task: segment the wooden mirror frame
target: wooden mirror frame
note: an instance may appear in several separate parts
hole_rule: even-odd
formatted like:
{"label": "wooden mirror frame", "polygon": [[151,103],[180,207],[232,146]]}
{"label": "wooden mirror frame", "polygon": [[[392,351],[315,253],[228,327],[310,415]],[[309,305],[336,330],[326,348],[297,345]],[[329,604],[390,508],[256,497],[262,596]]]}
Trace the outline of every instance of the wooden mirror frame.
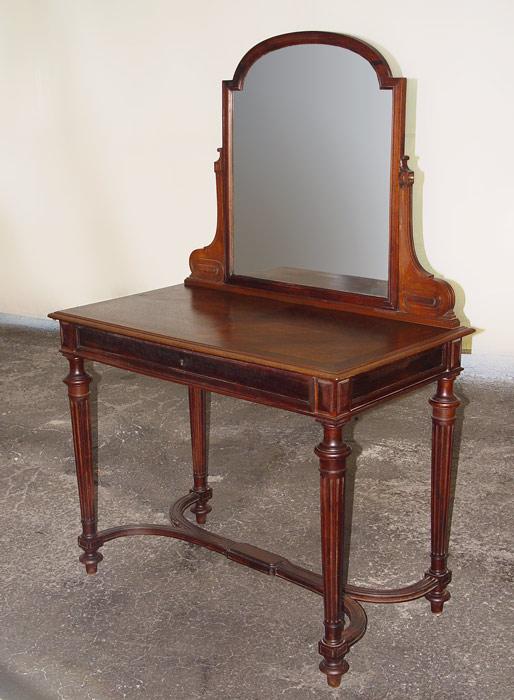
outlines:
{"label": "wooden mirror frame", "polygon": [[[292,302],[332,308],[449,328],[460,325],[453,311],[455,300],[453,288],[446,281],[436,278],[422,267],[416,255],[412,227],[412,192],[414,173],[408,168],[408,157],[404,153],[405,129],[406,79],[393,77],[387,61],[374,47],[352,36],[328,32],[307,31],[279,35],[259,43],[246,53],[237,67],[232,80],[222,82],[222,148],[218,149],[220,155],[215,164],[217,199],[217,224],[215,236],[210,245],[193,251],[189,259],[191,274],[185,281],[186,286],[201,286],[241,294],[262,296]],[[232,142],[233,92],[243,90],[245,77],[254,63],[266,54],[278,49],[301,44],[321,44],[337,46],[354,52],[366,59],[375,71],[380,89],[392,89],[392,128],[391,149],[389,267],[388,296],[383,297],[312,287],[233,274],[233,243]]]}

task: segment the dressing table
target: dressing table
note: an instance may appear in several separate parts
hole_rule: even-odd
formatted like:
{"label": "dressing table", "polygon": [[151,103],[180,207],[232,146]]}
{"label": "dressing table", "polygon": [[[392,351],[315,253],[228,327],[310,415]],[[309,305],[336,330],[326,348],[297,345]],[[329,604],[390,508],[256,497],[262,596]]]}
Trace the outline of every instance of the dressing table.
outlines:
{"label": "dressing table", "polygon": [[[415,254],[412,231],[412,190],[414,177],[404,153],[406,79],[393,77],[387,62],[376,49],[351,36],[323,32],[300,32],[273,37],[252,48],[239,63],[232,80],[223,82],[223,140],[215,167],[218,214],[215,238],[207,247],[193,251],[190,258],[191,273],[184,284],[49,314],[60,322],[62,351],[71,368],[65,379],[69,394],[82,527],[78,542],[83,551],[80,558],[88,574],[95,574],[103,545],[122,536],[155,535],[180,539],[225,555],[233,561],[312,590],[324,599],[324,633],[319,644],[320,668],[334,688],[348,669],[346,653],[365,633],[366,617],[361,603],[401,603],[425,596],[434,614],[442,613],[452,573],[447,569],[452,439],[458,401],[452,389],[460,370],[461,339],[473,330],[460,325],[453,311],[455,294],[449,284],[423,270]],[[320,441],[314,450],[319,459],[322,566],[320,573],[302,568],[280,555],[209,532],[204,526],[214,503],[207,473],[207,406],[209,391],[311,416],[320,426]],[[427,572],[416,582],[394,590],[362,587],[344,583],[343,532],[345,469],[349,451],[342,429],[356,415],[371,406],[431,382],[437,385],[432,399],[431,554]],[[83,362],[94,361],[188,386],[193,464],[192,490],[170,506],[170,524],[131,524],[98,530],[89,399],[90,379]]]}

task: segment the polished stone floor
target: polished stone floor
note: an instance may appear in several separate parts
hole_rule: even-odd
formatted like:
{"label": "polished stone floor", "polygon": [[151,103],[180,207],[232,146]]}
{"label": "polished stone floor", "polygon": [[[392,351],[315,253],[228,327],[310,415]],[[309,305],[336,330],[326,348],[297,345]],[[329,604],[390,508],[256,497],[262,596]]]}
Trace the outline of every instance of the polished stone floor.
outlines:
{"label": "polished stone floor", "polygon": [[[261,699],[362,698],[370,700],[506,700],[512,696],[512,505],[514,383],[464,373],[458,385],[466,419],[458,433],[460,448],[451,545],[452,597],[441,617],[432,617],[427,600],[389,606],[367,605],[368,632],[347,657],[351,666],[339,691],[331,691],[317,668],[322,615],[321,599],[309,592],[239,566],[214,553],[171,539],[127,538],[106,544],[97,576],[87,577],[77,558],[78,508],[67,401],[62,382],[66,362],[57,354],[57,332],[5,325],[0,328],[2,373],[0,505],[1,580],[0,593],[0,699],[9,700]],[[280,552],[310,567],[319,568],[318,472],[313,448],[320,438],[320,427],[308,418],[215,396],[211,408],[210,473],[215,492],[209,526],[232,537]],[[417,580],[427,567],[429,543],[429,387],[366,414],[353,423],[349,431],[357,477],[349,492],[353,514],[349,576],[354,583],[393,586]],[[98,387],[97,416],[100,526],[131,522],[165,522],[170,501],[189,490],[191,470],[186,389],[98,365],[92,369]]]}

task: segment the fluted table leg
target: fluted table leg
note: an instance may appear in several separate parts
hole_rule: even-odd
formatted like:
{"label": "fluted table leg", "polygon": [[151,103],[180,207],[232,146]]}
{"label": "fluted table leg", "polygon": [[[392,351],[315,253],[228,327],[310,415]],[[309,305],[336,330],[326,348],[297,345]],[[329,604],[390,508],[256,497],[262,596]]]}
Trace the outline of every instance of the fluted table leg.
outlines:
{"label": "fluted table leg", "polygon": [[446,588],[451,579],[451,572],[447,568],[448,548],[452,450],[456,411],[460,403],[453,391],[455,375],[439,378],[436,393],[430,400],[432,408],[432,444],[431,491],[431,566],[428,573],[440,580],[437,588],[427,594],[426,598],[430,601],[432,612],[436,614],[442,614],[444,604],[451,597]]}
{"label": "fluted table leg", "polygon": [[79,545],[84,551],[79,560],[85,565],[87,574],[94,574],[97,570],[97,565],[103,558],[98,549],[100,545],[97,541],[96,491],[94,478],[89,394],[89,386],[92,378],[85,372],[83,359],[75,356],[68,356],[70,370],[64,381],[68,387],[74,446],[75,458],[82,526],[82,533],[78,539]]}
{"label": "fluted table leg", "polygon": [[343,579],[344,479],[345,481],[346,459],[351,449],[342,441],[342,426],[328,423],[323,423],[324,438],[315,451],[320,461],[321,544],[322,548],[322,568],[324,591],[324,635],[319,644],[319,653],[324,657],[320,665],[320,670],[327,675],[328,684],[332,687],[338,687],[342,676],[348,669],[348,665],[344,657],[349,648],[344,638]]}
{"label": "fluted table leg", "polygon": [[192,491],[200,496],[190,510],[194,513],[198,524],[205,524],[207,515],[212,510],[208,502],[212,495],[212,490],[208,485],[207,422],[207,402],[210,394],[205,390],[194,386],[189,386],[189,400],[191,435],[194,485]]}

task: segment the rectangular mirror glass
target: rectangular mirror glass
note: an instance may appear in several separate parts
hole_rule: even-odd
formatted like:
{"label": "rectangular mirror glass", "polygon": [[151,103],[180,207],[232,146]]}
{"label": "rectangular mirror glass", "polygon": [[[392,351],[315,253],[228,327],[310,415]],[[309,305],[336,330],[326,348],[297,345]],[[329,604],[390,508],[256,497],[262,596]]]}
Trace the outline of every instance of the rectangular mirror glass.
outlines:
{"label": "rectangular mirror glass", "polygon": [[389,225],[391,166],[392,90],[380,89],[375,69],[361,56],[341,47],[317,44],[303,44],[272,51],[259,59],[248,72],[242,90],[233,93],[232,158],[233,274],[261,279],[384,297],[388,294]]}

